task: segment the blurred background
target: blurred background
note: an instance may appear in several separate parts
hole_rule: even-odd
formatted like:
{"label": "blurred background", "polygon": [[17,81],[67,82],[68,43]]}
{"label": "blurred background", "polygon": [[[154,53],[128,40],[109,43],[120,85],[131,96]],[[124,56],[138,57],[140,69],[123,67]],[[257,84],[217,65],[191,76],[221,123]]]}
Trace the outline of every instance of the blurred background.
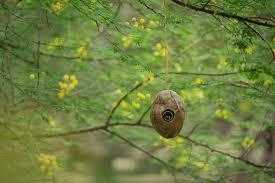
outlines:
{"label": "blurred background", "polygon": [[[51,182],[56,183],[129,183],[206,182],[263,183],[274,182],[275,142],[274,80],[275,34],[275,2],[271,0],[210,0],[171,1],[165,0],[0,0],[0,183],[11,183]],[[150,107],[157,93],[165,89],[171,89],[179,94],[188,114],[179,137],[166,140],[150,127]]]}

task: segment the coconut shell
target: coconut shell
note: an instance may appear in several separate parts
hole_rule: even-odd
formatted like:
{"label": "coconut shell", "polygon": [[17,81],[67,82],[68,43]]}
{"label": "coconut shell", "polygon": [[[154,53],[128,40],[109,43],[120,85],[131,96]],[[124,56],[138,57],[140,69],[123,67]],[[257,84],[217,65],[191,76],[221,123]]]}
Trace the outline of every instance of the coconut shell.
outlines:
{"label": "coconut shell", "polygon": [[183,123],[186,117],[186,113],[184,109],[183,103],[180,96],[175,92],[171,90],[164,90],[162,91],[161,91],[157,94],[152,106],[150,116],[152,125],[157,132],[162,136],[165,138],[172,138],[178,135],[181,129],[182,129]]}

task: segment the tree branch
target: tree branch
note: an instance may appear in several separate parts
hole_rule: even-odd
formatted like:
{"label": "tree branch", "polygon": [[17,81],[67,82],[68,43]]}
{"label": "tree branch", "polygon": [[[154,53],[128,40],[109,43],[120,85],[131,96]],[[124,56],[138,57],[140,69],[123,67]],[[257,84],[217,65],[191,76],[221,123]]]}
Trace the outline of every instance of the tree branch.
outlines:
{"label": "tree branch", "polygon": [[[62,137],[72,135],[80,134],[97,131],[102,130],[110,132],[108,129],[108,128],[112,127],[123,126],[127,126],[149,128],[154,128],[151,126],[146,124],[130,123],[115,123],[113,124],[108,124],[97,126],[90,128],[86,128],[74,131],[67,132],[63,133],[56,134],[52,134],[37,136],[39,138],[45,138]],[[243,159],[242,158],[220,150],[214,148],[206,144],[201,143],[190,138],[189,136],[180,135],[178,136],[184,139],[197,146],[202,147],[212,152],[214,152],[224,156],[226,156],[232,159],[240,161],[248,165],[252,166],[256,168],[265,169],[271,170],[271,167],[263,165],[257,164],[253,162]]]}
{"label": "tree branch", "polygon": [[267,27],[273,28],[275,27],[275,23],[273,21],[266,19],[261,19],[259,18],[257,19],[249,17],[242,16],[235,14],[227,12],[217,10],[213,10],[205,7],[203,6],[199,6],[190,4],[183,1],[177,0],[170,0],[173,2],[182,7],[187,7],[185,8],[191,9],[195,11],[206,13],[210,15],[216,15],[224,17],[238,20],[242,22],[246,22],[250,23]]}

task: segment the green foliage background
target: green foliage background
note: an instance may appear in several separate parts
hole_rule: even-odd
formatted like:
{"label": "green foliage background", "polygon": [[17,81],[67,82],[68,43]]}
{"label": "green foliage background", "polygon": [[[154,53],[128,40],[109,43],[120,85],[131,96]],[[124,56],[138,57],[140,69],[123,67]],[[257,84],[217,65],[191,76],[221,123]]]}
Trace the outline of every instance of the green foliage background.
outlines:
{"label": "green foliage background", "polygon": [[[144,175],[151,173],[177,177],[168,181],[189,182],[230,182],[232,175],[245,172],[250,182],[271,182],[274,175],[274,169],[258,168],[241,160],[272,167],[275,160],[263,160],[265,149],[275,148],[262,138],[258,138],[259,134],[274,129],[275,70],[274,63],[275,36],[274,27],[263,26],[236,19],[232,19],[217,15],[210,15],[179,6],[171,1],[147,0],[126,1],[96,0],[26,0],[18,1],[1,1],[0,20],[0,53],[1,59],[0,86],[0,178],[1,182],[86,182],[76,178],[80,174],[89,177],[92,173],[94,182],[124,182],[119,178],[125,175]],[[166,167],[151,157],[147,157],[132,171],[121,172],[110,168],[111,162],[115,157],[128,156],[135,159],[136,155],[129,154],[133,147],[117,138],[106,131],[61,137],[40,138],[45,135],[57,134],[104,125],[112,109],[125,94],[127,95],[110,118],[110,124],[123,123],[135,123],[144,115],[141,123],[150,125],[149,113],[145,113],[158,92],[168,88],[177,92],[183,99],[187,112],[187,119],[179,138],[168,140],[161,138],[154,130],[135,126],[114,126],[110,129],[177,169]],[[192,5],[247,17],[261,21],[274,22],[275,4],[273,0],[219,0],[211,1],[193,0],[188,2]],[[78,83],[63,97],[57,97],[61,90],[59,84],[66,75],[75,76]],[[102,156],[92,154],[98,147],[86,139],[94,139],[107,151],[99,162],[98,157]],[[42,153],[54,162],[55,157],[58,167],[39,159]],[[229,156],[237,157],[251,148],[251,153],[239,160]],[[75,168],[76,162],[85,162],[82,168]],[[197,142],[207,145],[207,148],[188,139],[191,132],[190,138]],[[219,150],[226,153],[212,152],[211,148]],[[140,88],[130,91],[141,82]]]}

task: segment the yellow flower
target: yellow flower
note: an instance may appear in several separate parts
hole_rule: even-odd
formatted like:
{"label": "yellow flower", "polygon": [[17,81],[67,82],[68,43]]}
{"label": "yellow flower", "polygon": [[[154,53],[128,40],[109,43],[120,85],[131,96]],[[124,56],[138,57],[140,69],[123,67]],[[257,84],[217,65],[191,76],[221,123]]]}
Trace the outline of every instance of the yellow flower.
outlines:
{"label": "yellow flower", "polygon": [[54,13],[58,15],[59,14],[64,10],[67,4],[68,0],[54,0],[52,4],[51,5],[51,9]]}
{"label": "yellow flower", "polygon": [[137,28],[144,29],[145,28],[145,24],[146,20],[143,18],[137,18],[133,17],[132,20],[132,26]]}
{"label": "yellow flower", "polygon": [[35,75],[34,74],[30,74],[29,77],[31,80],[35,79]]}
{"label": "yellow flower", "polygon": [[84,58],[88,56],[88,51],[86,46],[82,46],[78,48],[76,52],[77,52],[77,56],[80,58]]}
{"label": "yellow flower", "polygon": [[65,81],[69,81],[69,75],[67,74],[66,73],[63,77],[63,78]]}
{"label": "yellow flower", "polygon": [[232,115],[231,112],[225,109],[219,109],[215,111],[215,116],[222,119],[229,119],[231,116]]}
{"label": "yellow flower", "polygon": [[133,101],[131,104],[131,106],[135,109],[139,109],[141,107],[140,103]]}
{"label": "yellow flower", "polygon": [[245,48],[244,51],[245,53],[251,55],[253,53],[254,49],[251,45],[250,47]]}
{"label": "yellow flower", "polygon": [[133,38],[130,36],[123,36],[122,39],[122,43],[124,48],[128,48],[132,46],[133,42]]}
{"label": "yellow flower", "polygon": [[58,84],[59,84],[59,88],[60,88],[58,93],[57,94],[60,99],[64,98],[65,96],[69,94],[71,90],[72,90],[78,85],[78,81],[75,75],[71,75],[65,74],[63,77],[63,82],[60,81]]}
{"label": "yellow flower", "polygon": [[146,96],[146,98],[150,99],[151,97],[152,96],[148,93],[144,96]]}
{"label": "yellow flower", "polygon": [[223,110],[219,109],[215,111],[215,116],[218,117],[222,118],[223,117],[222,112],[222,111]]}
{"label": "yellow flower", "polygon": [[150,72],[150,73],[145,76],[143,81],[146,82],[150,82],[154,80],[155,78],[154,74]]}
{"label": "yellow flower", "polygon": [[61,99],[64,98],[65,94],[64,90],[60,90],[57,95],[59,95],[57,96]]}
{"label": "yellow flower", "polygon": [[162,49],[162,44],[161,43],[157,43],[155,46],[157,50],[158,48],[158,50]]}
{"label": "yellow flower", "polygon": [[168,54],[168,47],[167,46],[160,43],[156,43],[154,50],[155,49],[154,55],[157,56],[166,57]]}
{"label": "yellow flower", "polygon": [[58,165],[57,160],[55,155],[46,154],[42,153],[40,153],[37,157],[38,162],[40,166],[41,171],[45,173],[49,176],[52,176],[55,171],[58,167]]}
{"label": "yellow flower", "polygon": [[59,82],[58,84],[59,84],[60,89],[67,89],[68,88],[68,84],[63,82]]}
{"label": "yellow flower", "polygon": [[196,78],[193,82],[193,84],[200,85],[205,84],[205,81],[204,80],[200,78]]}
{"label": "yellow flower", "polygon": [[167,55],[168,55],[168,51],[167,47],[166,47],[162,49],[160,53],[161,56],[164,57]]}
{"label": "yellow flower", "polygon": [[126,22],[127,25],[131,25],[136,28],[142,29],[145,30],[143,29],[150,31],[152,27],[153,28],[154,28],[158,26],[159,24],[159,22],[158,21],[148,20],[147,20],[142,17],[138,18],[134,17],[131,20],[131,22]]}
{"label": "yellow flower", "polygon": [[222,58],[221,60],[220,58],[218,65],[217,64],[217,69],[223,69],[228,65],[228,61],[224,58]]}
{"label": "yellow flower", "polygon": [[139,21],[140,24],[144,24],[145,23],[145,19],[144,18],[140,18]]}
{"label": "yellow flower", "polygon": [[247,149],[248,148],[255,143],[254,139],[253,139],[249,137],[245,137],[242,142],[241,144],[243,148]]}
{"label": "yellow flower", "polygon": [[138,22],[134,22],[133,25],[133,27],[139,27],[139,26]]}
{"label": "yellow flower", "polygon": [[71,75],[69,78],[72,86],[73,86],[73,88],[78,85],[78,80],[77,80],[75,75]]}
{"label": "yellow flower", "polygon": [[124,109],[130,109],[130,104],[127,102],[123,100],[121,103],[121,107]]}
{"label": "yellow flower", "polygon": [[174,148],[178,146],[179,145],[183,144],[184,141],[183,138],[182,138],[178,136],[172,139],[167,139],[160,136],[160,139],[161,143],[162,143],[168,147],[170,148]]}
{"label": "yellow flower", "polygon": [[157,26],[157,23],[154,21],[150,20],[149,22],[149,26],[153,28]]}
{"label": "yellow flower", "polygon": [[139,92],[138,94],[137,92],[137,98],[142,101],[143,100],[147,99],[145,98],[147,97],[143,94]]}

